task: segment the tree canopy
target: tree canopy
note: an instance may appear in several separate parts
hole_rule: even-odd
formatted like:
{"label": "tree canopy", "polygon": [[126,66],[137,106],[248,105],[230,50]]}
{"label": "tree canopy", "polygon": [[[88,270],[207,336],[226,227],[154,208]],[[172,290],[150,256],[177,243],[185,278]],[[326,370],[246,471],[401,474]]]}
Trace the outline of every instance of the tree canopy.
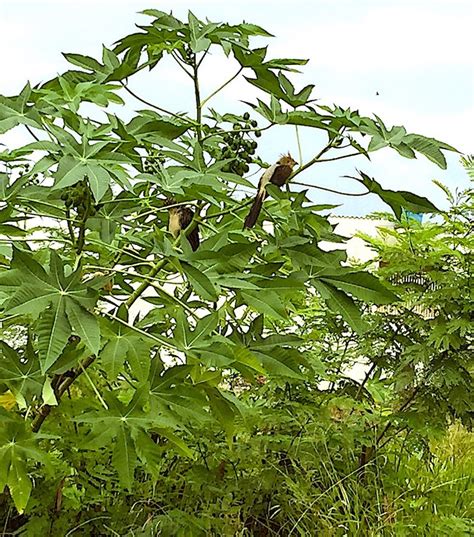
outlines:
{"label": "tree canopy", "polygon": [[[314,85],[299,87],[292,80],[307,60],[268,57],[267,46],[252,46],[253,39],[272,37],[264,28],[248,23],[235,25],[198,20],[190,11],[185,22],[159,10],[145,10],[151,21],[104,50],[99,59],[75,53],[63,54],[74,67],[51,80],[33,87],[28,83],[17,96],[0,96],[0,134],[24,126],[31,136],[31,143],[0,152],[0,294],[2,313],[0,381],[4,393],[0,442],[0,491],[6,485],[20,514],[31,504],[34,473],[38,491],[50,479],[63,480],[59,490],[100,452],[103,474],[117,476],[120,488],[133,491],[137,474],[158,474],[164,450],[192,459],[199,454],[192,432],[206,428],[222,432],[231,444],[248,405],[232,387],[234,377],[253,387],[264,377],[301,387],[318,379],[313,337],[296,329],[311,297],[342,330],[340,337],[362,338],[374,328],[362,312],[373,305],[389,305],[399,300],[400,291],[364,269],[348,265],[344,251],[323,251],[319,241],[340,242],[325,214],[333,206],[313,203],[307,188],[302,191],[298,176],[325,162],[355,157],[360,168],[373,152],[387,147],[405,158],[425,157],[445,169],[445,152],[457,150],[443,142],[384,123],[382,118],[361,116],[358,111],[320,103],[313,96]],[[259,140],[271,129],[307,127],[325,138],[325,144],[294,170],[285,189],[270,185],[258,225],[249,231],[242,228],[255,186],[250,178],[269,165],[258,157]],[[146,102],[130,88],[134,75],[144,70],[158,70],[165,55],[174,59],[177,68],[186,72],[196,109],[188,113],[164,109],[159,102]],[[358,182],[367,192],[378,194],[400,221],[404,210],[427,214],[438,210],[428,199],[414,193],[383,189],[383,180],[369,177],[361,168],[345,180]],[[262,92],[244,115],[212,109],[212,98],[239,76]],[[218,49],[238,63],[237,73],[208,96],[200,95],[200,70],[203,62],[212,62],[212,50]],[[191,222],[176,239],[167,229],[171,207],[192,209]],[[141,108],[127,121],[108,106],[140,103]],[[198,225],[201,240],[194,252],[187,237]],[[464,325],[456,325],[439,344],[444,348]],[[412,363],[410,376],[403,381],[414,383],[418,367]],[[367,390],[363,385],[356,390],[359,396]]]}

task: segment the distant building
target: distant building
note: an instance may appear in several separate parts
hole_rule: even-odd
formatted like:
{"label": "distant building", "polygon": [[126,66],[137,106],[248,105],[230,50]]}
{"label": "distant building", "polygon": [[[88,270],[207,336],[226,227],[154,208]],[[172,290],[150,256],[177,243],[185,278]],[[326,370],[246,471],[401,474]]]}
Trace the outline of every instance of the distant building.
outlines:
{"label": "distant building", "polygon": [[362,239],[354,235],[361,233],[372,236],[378,236],[380,228],[388,228],[393,229],[395,225],[391,221],[379,218],[351,216],[330,216],[329,220],[331,224],[335,225],[335,232],[340,235],[347,238],[346,242],[342,243],[334,243],[326,241],[320,241],[319,246],[325,250],[330,250],[343,249],[347,251],[348,259],[353,259],[362,262],[370,261],[375,255],[374,250]]}

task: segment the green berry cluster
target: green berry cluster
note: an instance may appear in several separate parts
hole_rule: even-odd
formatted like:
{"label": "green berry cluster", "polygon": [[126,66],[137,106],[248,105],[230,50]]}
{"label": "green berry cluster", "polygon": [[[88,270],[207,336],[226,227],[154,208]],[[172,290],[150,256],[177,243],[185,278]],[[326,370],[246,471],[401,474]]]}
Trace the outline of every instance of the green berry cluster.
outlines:
{"label": "green berry cluster", "polygon": [[193,65],[195,59],[195,55],[193,51],[191,49],[189,45],[185,45],[184,50],[181,54],[185,63],[189,65]]}
{"label": "green berry cluster", "polygon": [[149,155],[144,159],[143,168],[144,173],[158,173],[160,166],[164,165],[166,161],[166,157],[159,151],[153,150],[149,152]]}
{"label": "green berry cluster", "polygon": [[236,120],[233,125],[233,130],[225,134],[223,138],[223,144],[220,157],[222,159],[234,159],[223,167],[223,171],[234,173],[241,176],[249,171],[249,165],[253,160],[253,155],[255,155],[258,143],[250,138],[253,133],[257,138],[261,135],[260,131],[251,131],[259,126],[256,120],[251,120],[248,111],[243,116],[241,120]]}
{"label": "green berry cluster", "polygon": [[[26,163],[25,163],[18,166],[17,167],[19,170],[19,176],[22,177],[30,172],[31,166],[30,168],[30,164]],[[40,174],[36,173],[31,176],[31,183],[35,185],[39,184],[39,175]]]}
{"label": "green berry cluster", "polygon": [[60,197],[64,202],[67,209],[74,209],[80,219],[87,218],[96,214],[98,207],[93,202],[93,197],[86,177],[84,179],[71,186],[64,188]]}

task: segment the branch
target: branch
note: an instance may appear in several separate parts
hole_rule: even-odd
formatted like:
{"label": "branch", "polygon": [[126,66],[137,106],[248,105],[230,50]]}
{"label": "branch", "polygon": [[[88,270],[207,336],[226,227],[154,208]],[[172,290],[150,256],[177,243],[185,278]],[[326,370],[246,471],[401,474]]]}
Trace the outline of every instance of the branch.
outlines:
{"label": "branch", "polygon": [[70,209],[66,207],[66,221],[68,230],[73,248],[75,248],[75,237],[70,214]]}
{"label": "branch", "polygon": [[196,113],[196,123],[197,121],[196,130],[197,141],[202,150],[202,131],[201,127],[202,121],[202,105],[200,96],[200,92],[198,74],[198,66],[196,63],[196,57],[194,54],[193,61],[193,77],[195,99]]}
{"label": "branch", "polygon": [[147,332],[131,324],[116,316],[106,312],[104,312],[104,315],[116,321],[134,331],[167,347],[174,350],[175,348],[165,339],[155,335]]}
{"label": "branch", "polygon": [[169,115],[176,118],[183,119],[179,114],[176,114],[156,105],[142,98],[136,94],[136,93],[129,89],[127,85],[121,81],[120,82],[120,83],[125,90],[136,99],[146,105],[159,111]]}
{"label": "branch", "polygon": [[191,78],[193,78],[193,75],[184,67],[183,63],[174,51],[171,51],[171,55],[183,71]]}
{"label": "branch", "polygon": [[364,153],[359,152],[356,152],[344,155],[343,155],[336,157],[324,159],[318,159],[317,162],[328,162],[335,161],[343,159],[348,158],[355,156],[361,155]]}
{"label": "branch", "polygon": [[319,160],[321,156],[331,149],[333,147],[333,143],[331,140],[316,156],[307,163],[304,165],[302,165],[290,176],[289,181],[303,171],[307,169]]}
{"label": "branch", "polygon": [[129,297],[124,303],[127,310],[141,295],[148,287],[150,284],[149,280],[153,278],[157,273],[161,271],[168,262],[168,258],[163,258],[155,264],[146,276],[146,278],[132,293]]}
{"label": "branch", "polygon": [[[203,108],[205,104],[213,97],[223,89],[235,79],[241,73],[244,68],[243,65],[234,75],[220,86],[207,97],[202,101],[201,105]],[[199,67],[200,63],[199,63],[197,67]]]}
{"label": "branch", "polygon": [[226,214],[232,213],[235,211],[245,207],[249,205],[254,202],[253,198],[252,198],[236,207],[235,207],[216,213],[210,215],[206,215],[202,217],[201,216],[201,220],[205,220],[219,217]]}
{"label": "branch", "polygon": [[[328,159],[321,159],[321,156],[331,149],[337,147],[333,145],[336,140],[331,140],[317,155],[306,164],[301,166],[290,176],[289,181],[303,171],[307,169],[317,162],[325,162],[338,160],[342,159],[347,158],[361,154],[363,154],[359,152],[355,153],[332,158]],[[344,133],[344,128],[340,134]]]}
{"label": "branch", "polygon": [[[95,355],[91,355],[82,362],[76,368],[71,371],[69,376],[61,383],[57,389],[56,397],[58,402],[76,379],[95,361]],[[33,432],[38,432],[46,418],[50,413],[53,407],[45,404],[39,410],[39,412],[33,420],[31,426]]]}
{"label": "branch", "polygon": [[197,68],[199,68],[209,51],[211,45],[209,45],[204,52],[204,53],[197,64]]}
{"label": "branch", "polygon": [[302,162],[303,160],[302,150],[300,137],[299,132],[298,125],[295,125],[296,141],[297,141],[298,153],[299,162]]}
{"label": "branch", "polygon": [[291,184],[293,184],[307,187],[312,188],[314,188],[325,191],[341,195],[358,197],[356,196],[364,196],[370,194],[370,192],[369,191],[362,193],[351,193],[339,191],[325,187],[320,186],[318,185],[314,185],[307,183],[292,181]]}
{"label": "branch", "polygon": [[25,124],[25,127],[30,134],[36,141],[40,141],[40,140],[35,134],[29,126]]}

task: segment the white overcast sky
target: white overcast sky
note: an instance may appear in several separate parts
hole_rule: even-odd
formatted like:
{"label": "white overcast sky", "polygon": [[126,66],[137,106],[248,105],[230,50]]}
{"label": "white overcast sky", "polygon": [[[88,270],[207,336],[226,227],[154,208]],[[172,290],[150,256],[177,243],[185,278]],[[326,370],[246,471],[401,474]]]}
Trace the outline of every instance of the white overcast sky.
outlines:
{"label": "white overcast sky", "polygon": [[[297,88],[308,83],[317,84],[313,95],[322,103],[349,106],[365,114],[377,113],[389,125],[404,125],[408,130],[443,140],[465,153],[473,153],[474,95],[474,0],[294,0],[283,2],[276,0],[262,0],[230,2],[205,0],[171,1],[141,0],[0,0],[0,48],[2,55],[0,95],[16,94],[28,79],[34,84],[46,80],[69,68],[60,52],[75,52],[100,57],[101,43],[108,45],[134,31],[134,24],[150,20],[136,13],[147,8],[157,8],[183,18],[189,8],[200,18],[237,23],[243,20],[261,25],[276,36],[270,42],[268,57],[296,57],[310,59],[302,74],[292,78]],[[353,173],[356,166],[372,175],[387,188],[406,189],[428,197],[440,206],[445,206],[444,197],[430,181],[436,178],[452,187],[467,187],[468,180],[455,154],[448,156],[448,168],[445,172],[421,156],[416,160],[404,159],[390,149],[373,153],[371,164],[362,157],[329,164],[321,164],[298,176],[304,181],[343,190],[357,190],[356,186],[339,176]],[[151,75],[130,80],[130,86],[144,97],[165,107],[177,110],[192,110],[192,96],[185,77],[167,61]],[[387,208],[373,196],[358,198],[341,198],[313,190],[310,197],[321,202],[345,203],[338,213],[360,215]],[[294,127],[284,127],[278,132],[262,138],[261,156],[271,163],[286,149],[297,155]],[[220,111],[242,111],[246,109],[238,100],[253,100],[262,94],[247,84],[235,82],[224,96],[210,103]],[[235,71],[235,64],[217,54],[209,58],[205,68],[202,92],[205,96]],[[309,130],[303,130],[303,156],[306,161],[320,148],[322,139]],[[19,132],[1,141],[11,144],[26,141]],[[118,112],[127,118],[134,109],[141,109],[140,103],[130,102],[131,109]]]}

